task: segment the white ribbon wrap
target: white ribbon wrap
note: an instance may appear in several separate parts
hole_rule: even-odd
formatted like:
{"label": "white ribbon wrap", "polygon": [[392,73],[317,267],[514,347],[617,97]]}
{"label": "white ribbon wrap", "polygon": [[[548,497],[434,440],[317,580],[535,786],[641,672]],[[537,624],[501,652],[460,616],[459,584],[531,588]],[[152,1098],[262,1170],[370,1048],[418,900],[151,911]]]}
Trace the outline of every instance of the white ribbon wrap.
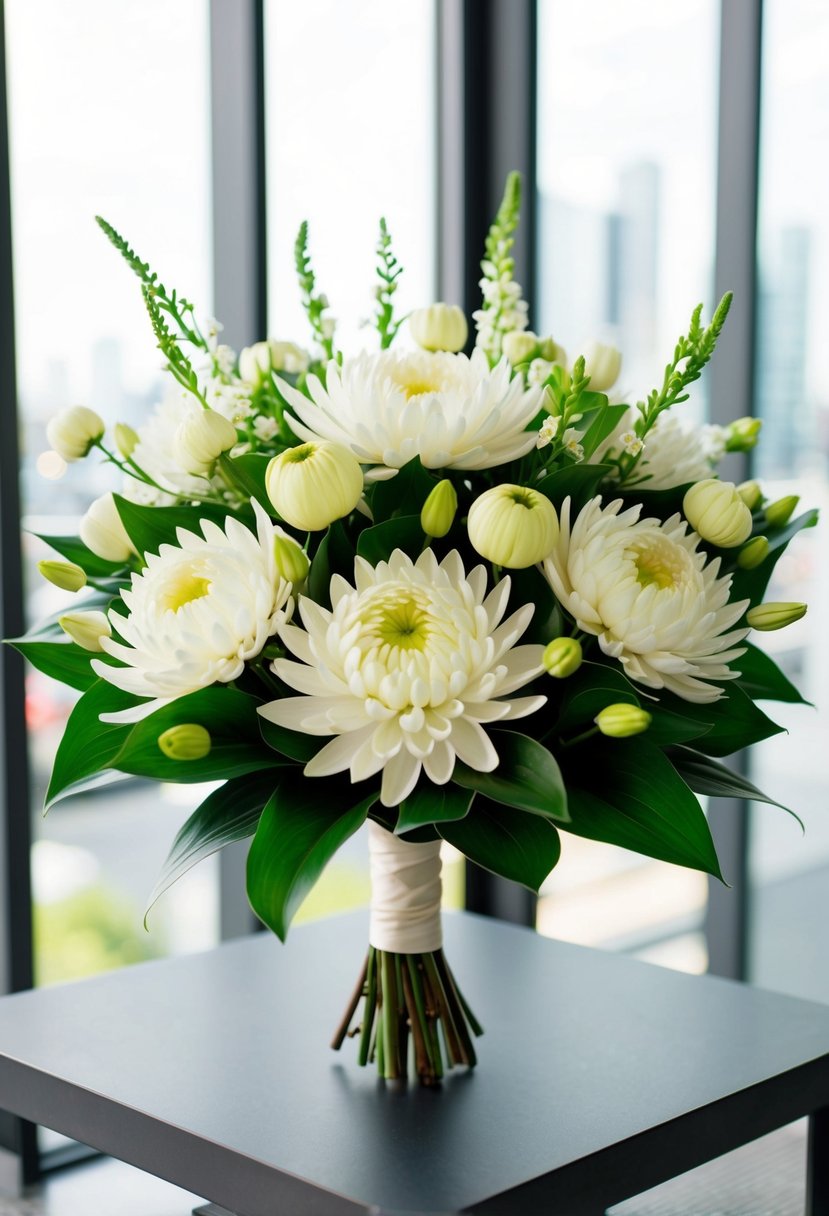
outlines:
{"label": "white ribbon wrap", "polygon": [[440,842],[414,843],[405,841],[369,820],[369,845],[372,894],[371,898],[369,942],[372,947],[383,951],[406,954],[429,953],[442,947],[441,909],[441,871]]}

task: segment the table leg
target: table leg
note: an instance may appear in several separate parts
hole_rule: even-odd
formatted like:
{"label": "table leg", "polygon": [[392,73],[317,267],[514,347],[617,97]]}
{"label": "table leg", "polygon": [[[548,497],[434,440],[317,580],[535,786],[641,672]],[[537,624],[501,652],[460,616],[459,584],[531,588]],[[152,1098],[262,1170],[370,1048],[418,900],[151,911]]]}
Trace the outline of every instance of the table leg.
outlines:
{"label": "table leg", "polygon": [[807,1165],[806,1216],[829,1216],[829,1107],[825,1107],[811,1114],[809,1122]]}

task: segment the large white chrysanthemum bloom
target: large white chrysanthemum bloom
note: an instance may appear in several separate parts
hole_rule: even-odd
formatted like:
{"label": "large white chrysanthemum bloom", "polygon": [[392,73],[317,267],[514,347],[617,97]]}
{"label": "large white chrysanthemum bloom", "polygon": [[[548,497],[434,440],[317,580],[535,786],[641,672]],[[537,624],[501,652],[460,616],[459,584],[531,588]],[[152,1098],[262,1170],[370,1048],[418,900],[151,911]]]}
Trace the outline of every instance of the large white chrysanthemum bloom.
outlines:
{"label": "large white chrysanthemum bloom", "polygon": [[355,562],[355,587],[338,575],[331,580],[331,611],[302,596],[298,602],[304,629],[288,623],[279,628],[280,639],[301,662],[279,658],[272,667],[281,680],[304,695],[273,701],[258,711],[268,720],[312,735],[335,736],[305,767],[306,776],[323,776],[347,770],[355,783],[382,771],[381,802],[395,807],[412,791],[422,770],[435,785],[450,781],[457,758],[479,772],[495,770],[500,758],[482,724],[521,718],[544,705],[545,696],[508,697],[543,671],[541,645],[515,645],[531,619],[534,605],[526,605],[502,622],[509,594],[510,578],[504,578],[487,597],[485,568],[479,565],[467,577],[458,551],[452,551],[440,564],[428,549],[414,562],[400,550],[374,568],[358,556]]}
{"label": "large white chrysanthemum bloom", "polygon": [[425,467],[473,470],[495,467],[525,454],[535,446],[536,434],[525,429],[541,408],[542,388],[526,388],[521,377],[514,377],[506,359],[491,370],[484,352],[477,349],[470,358],[462,354],[416,350],[373,354],[363,353],[339,366],[334,362],[328,363],[325,388],[316,376],[308,376],[307,386],[311,400],[281,379],[278,386],[296,415],[286,415],[293,430],[302,440],[326,439],[350,448],[361,463],[387,470],[396,470],[418,455]]}
{"label": "large white chrysanthemum bloom", "polygon": [[223,529],[210,520],[201,520],[202,535],[177,529],[178,545],[161,544],[157,555],[148,554],[143,572],[132,575],[131,588],[121,593],[130,615],[125,616],[111,609],[108,619],[121,639],[101,637],[101,649],[127,665],[120,668],[95,659],[91,664],[99,676],[127,692],[152,699],[126,711],[101,716],[104,721],[136,722],[177,698],[217,682],[228,682],[241,675],[246,660],[254,658],[290,614],[292,586],[277,573],[274,539],[282,534],[255,500],[256,533],[234,518],[228,518]]}
{"label": "large white chrysanthemum bloom", "polygon": [[[662,414],[645,437],[643,453],[630,479],[630,484],[640,485],[642,490],[664,490],[710,478],[725,449],[725,432],[723,428],[712,426],[693,427],[684,423],[674,414],[667,412]],[[631,409],[623,417],[609,437],[590,457],[590,463],[600,463],[610,455],[619,456],[625,448],[621,437],[632,430],[638,414]]]}
{"label": "large white chrysanthemum bloom", "polygon": [[720,698],[722,690],[708,681],[723,681],[736,676],[726,665],[745,652],[739,645],[749,630],[732,628],[748,607],[748,601],[729,603],[730,577],[718,577],[720,558],[707,562],[705,553],[697,551],[699,538],[677,514],[663,523],[656,519],[639,519],[640,504],[623,511],[621,499],[603,507],[598,496],[582,509],[571,526],[571,503],[565,499],[560,516],[560,536],[542,568],[562,606],[574,617],[579,628],[597,637],[602,651],[620,662],[631,679],[653,689],[664,688],[691,702],[710,702]]}

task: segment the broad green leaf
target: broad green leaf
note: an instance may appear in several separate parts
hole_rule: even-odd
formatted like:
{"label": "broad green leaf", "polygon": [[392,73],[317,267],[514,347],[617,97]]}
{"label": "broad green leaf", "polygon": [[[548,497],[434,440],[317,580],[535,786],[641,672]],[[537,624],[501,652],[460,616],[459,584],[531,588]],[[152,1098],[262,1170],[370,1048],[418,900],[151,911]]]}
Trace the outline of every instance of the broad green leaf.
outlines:
{"label": "broad green leaf", "polygon": [[250,511],[236,512],[219,504],[205,503],[197,506],[175,507],[152,507],[139,505],[116,494],[114,498],[118,512],[130,539],[141,553],[157,553],[161,544],[178,545],[176,533],[178,527],[196,535],[201,535],[200,521],[208,518],[223,528],[229,515],[234,516],[247,524],[252,522],[253,517]]}
{"label": "broad green leaf", "polygon": [[395,832],[399,835],[411,831],[424,825],[461,819],[468,813],[475,794],[469,790],[460,788],[452,782],[439,786],[423,779],[411,794],[400,806]]}
{"label": "broad green leaf", "polygon": [[526,631],[521,639],[521,644],[535,643],[545,645],[553,638],[559,636],[564,628],[564,617],[550,586],[535,567],[508,571],[511,586],[508,611],[512,612],[529,603],[534,605],[535,610]]}
{"label": "broad green leaf", "polygon": [[453,780],[457,785],[480,793],[492,800],[513,808],[564,822],[568,822],[567,794],[558,763],[545,746],[528,736],[509,730],[491,730],[490,737],[499,757],[499,765],[491,772],[479,772],[458,761],[455,766]]}
{"label": "broad green leaf", "polygon": [[627,411],[629,406],[622,404],[608,404],[605,396],[604,405],[600,407],[582,434],[581,442],[584,450],[585,459],[589,458],[604,440],[608,438]]}
{"label": "broad green leaf", "polygon": [[517,882],[537,892],[544,880],[557,863],[560,855],[560,840],[556,829],[549,820],[509,808],[477,795],[469,814],[463,819],[437,825],[440,835],[473,862],[500,876]]}
{"label": "broad green leaf", "polygon": [[694,741],[696,749],[712,756],[725,757],[781,732],[783,728],[772,721],[734,681],[723,685],[723,695],[715,702],[702,704],[686,701],[672,694],[661,691],[659,698],[664,709],[710,727]]}
{"label": "broad green leaf", "polygon": [[736,684],[752,699],[764,699],[797,704],[812,704],[806,700],[769,655],[755,646],[748,644],[746,652],[734,665],[741,672]]}
{"label": "broad green leaf", "polygon": [[661,750],[641,737],[623,740],[598,739],[566,756],[566,773],[571,821],[561,827],[577,835],[609,843],[668,862],[700,870],[721,878],[719,866],[707,821],[697,800]]}
{"label": "broad green leaf", "polygon": [[426,499],[438,480],[424,468],[417,456],[401,468],[394,477],[376,482],[371,492],[370,503],[375,524],[380,524],[391,518],[420,511]]}
{"label": "broad green leaf", "polygon": [[762,602],[775,566],[793,537],[803,529],[815,526],[818,521],[818,510],[812,509],[795,518],[782,528],[765,530],[761,525],[760,530],[768,537],[770,547],[768,555],[760,565],[750,570],[734,569],[732,577],[732,586],[729,598],[733,601],[749,599],[752,607]]}
{"label": "broad green leaf", "polygon": [[73,792],[73,786],[99,771],[111,768],[115,757],[129,734],[130,726],[103,723],[98,719],[101,713],[119,711],[138,704],[138,700],[103,680],[97,680],[78,701],[71,713],[58,748],[46,797],[46,808],[50,807],[60,798]]}
{"label": "broad green leaf", "polygon": [[226,845],[254,834],[263,808],[273,793],[275,781],[271,776],[257,774],[230,780],[209,795],[192,814],[178,832],[148,901],[144,919],[146,923],[148,913],[159,897],[191,867]]}
{"label": "broad green leaf", "polygon": [[305,764],[331,739],[291,730],[269,721],[258,714],[260,734],[267,745],[284,756]]}
{"label": "broad green leaf", "polygon": [[599,486],[603,479],[614,470],[609,465],[580,463],[565,467],[546,476],[534,488],[548,496],[558,509],[568,495],[572,500],[572,512],[576,511],[599,492]]}
{"label": "broad green leaf", "polygon": [[335,852],[365,821],[368,810],[378,797],[377,791],[362,795],[343,780],[307,779],[296,773],[286,773],[264,808],[249,852],[247,866],[247,889],[249,901],[256,915],[284,942],[292,918]]}
{"label": "broad green leaf", "polygon": [[89,577],[96,578],[107,578],[125,569],[125,563],[112,562],[102,558],[93,553],[79,538],[71,536],[51,536],[36,534],[41,539],[67,560],[73,562],[84,570]]}
{"label": "broad green leaf", "polygon": [[232,481],[242,485],[249,497],[258,501],[266,511],[272,511],[265,484],[265,474],[271,459],[268,455],[256,453],[247,453],[234,458],[224,453],[219,457],[219,465]]}
{"label": "broad green leaf", "polygon": [[415,560],[422,549],[425,538],[418,514],[397,517],[365,529],[360,535],[357,542],[357,553],[373,565],[388,560],[394,550],[400,548]]}
{"label": "broad green leaf", "polygon": [[330,607],[330,581],[333,574],[338,573],[353,583],[354,573],[354,550],[341,521],[335,521],[328,529],[321,541],[312,559],[308,577],[308,594],[317,603],[325,607]]}
{"label": "broad green leaf", "polygon": [[[130,774],[181,783],[191,783],[230,778],[264,769],[279,767],[282,762],[262,743],[256,699],[226,684],[216,684],[179,698],[133,725],[113,761],[113,767]],[[211,749],[207,757],[194,761],[173,760],[158,748],[158,736],[170,727],[186,723],[194,723],[205,727],[211,735]]]}
{"label": "broad green leaf", "polygon": [[71,641],[64,635],[66,641],[37,641],[22,639],[16,640],[11,643],[33,666],[46,675],[83,692],[99,679],[90,666],[92,654]]}
{"label": "broad green leaf", "polygon": [[676,770],[693,792],[711,797],[730,797],[762,802],[778,807],[792,815],[803,829],[803,824],[798,815],[788,807],[762,792],[742,775],[713,759],[687,747],[672,747],[666,754]]}

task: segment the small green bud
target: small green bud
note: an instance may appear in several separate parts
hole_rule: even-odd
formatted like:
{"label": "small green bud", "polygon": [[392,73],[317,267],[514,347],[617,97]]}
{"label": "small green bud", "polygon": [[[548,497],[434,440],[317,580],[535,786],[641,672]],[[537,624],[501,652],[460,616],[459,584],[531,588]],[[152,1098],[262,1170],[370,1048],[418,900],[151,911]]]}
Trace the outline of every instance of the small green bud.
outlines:
{"label": "small green bud", "polygon": [[115,425],[113,434],[116,448],[126,461],[130,458],[139,442],[139,435],[132,427],[125,423],[120,422]]}
{"label": "small green bud", "polygon": [[43,560],[38,563],[38,569],[41,575],[51,583],[63,590],[77,592],[86,585],[87,577],[83,569],[75,563],[55,560]]}
{"label": "small green bud", "polygon": [[199,724],[187,723],[170,727],[157,737],[158,748],[169,758],[176,761],[189,761],[204,759],[211,750],[211,737],[206,728]]}
{"label": "small green bud", "polygon": [[733,452],[743,452],[751,450],[756,446],[762,426],[762,419],[745,416],[734,421],[727,427],[726,444],[726,451]]}
{"label": "small green bud", "polygon": [[740,552],[737,558],[737,565],[742,569],[748,570],[753,569],[762,564],[769,552],[769,542],[765,536],[759,535],[751,539]]}
{"label": "small green bud", "polygon": [[783,527],[791,518],[799,502],[799,495],[788,495],[777,500],[765,507],[765,517],[768,524],[773,527],[778,528]]}
{"label": "small green bud", "polygon": [[594,722],[604,736],[615,738],[626,738],[643,732],[647,730],[652,720],[652,715],[638,706],[626,703],[617,703],[607,706],[596,715]]}
{"label": "small green bud", "polygon": [[559,637],[550,641],[545,648],[542,661],[548,674],[557,679],[567,678],[576,672],[581,665],[583,658],[582,646],[578,639],[570,637]]}
{"label": "small green bud", "polygon": [[449,532],[455,517],[458,503],[457,494],[450,479],[443,479],[431,490],[422,508],[420,519],[422,528],[427,537],[442,538]]}
{"label": "small green bud", "polygon": [[783,628],[800,619],[806,614],[807,604],[796,602],[767,602],[749,610],[746,616],[747,623],[751,628],[761,631],[772,631]]}
{"label": "small green bud", "polygon": [[741,483],[737,488],[738,493],[747,507],[753,511],[759,506],[762,501],[763,496],[760,484],[755,480],[748,480]]}
{"label": "small green bud", "polygon": [[274,540],[274,552],[277,571],[284,580],[293,584],[299,584],[303,583],[308,573],[310,562],[306,554],[297,542],[280,529],[277,529]]}
{"label": "small green bud", "polygon": [[414,310],[409,317],[409,331],[416,344],[427,351],[445,351],[454,353],[462,350],[466,343],[468,335],[468,324],[462,309],[456,305],[439,302],[432,305]]}
{"label": "small green bud", "polygon": [[59,617],[59,625],[68,636],[78,645],[88,651],[98,653],[102,652],[101,637],[111,637],[111,629],[107,616],[102,611],[90,610],[65,614]]}
{"label": "small green bud", "polygon": [[504,335],[502,343],[502,349],[504,354],[513,366],[530,362],[539,352],[539,337],[530,331],[515,330]]}
{"label": "small green bud", "polygon": [[556,343],[552,336],[550,336],[539,340],[539,357],[547,362],[565,365],[567,360],[566,352],[563,347]]}

